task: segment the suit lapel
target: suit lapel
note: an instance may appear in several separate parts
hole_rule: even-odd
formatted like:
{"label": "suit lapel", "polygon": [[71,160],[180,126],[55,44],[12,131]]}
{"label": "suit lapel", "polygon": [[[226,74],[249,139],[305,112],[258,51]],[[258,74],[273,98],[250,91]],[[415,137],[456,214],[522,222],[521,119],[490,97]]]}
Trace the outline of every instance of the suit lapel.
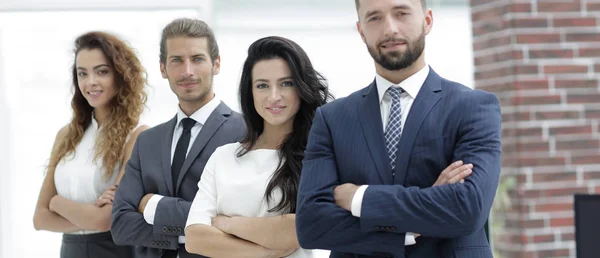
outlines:
{"label": "suit lapel", "polygon": [[394,183],[404,185],[407,173],[407,169],[412,149],[417,135],[425,119],[431,110],[441,98],[441,78],[431,69],[429,74],[412,105],[403,127],[401,138],[398,145]]}
{"label": "suit lapel", "polygon": [[172,159],[171,155],[172,143],[174,132],[177,121],[177,115],[167,123],[165,124],[167,133],[163,134],[161,147],[162,168],[166,184],[170,194],[173,196],[172,176],[171,165]]}
{"label": "suit lapel", "polygon": [[382,183],[392,183],[392,177],[385,147],[385,142],[383,132],[383,127],[381,119],[381,114],[380,110],[379,99],[375,82],[373,82],[366,90],[366,92],[357,107],[357,112],[369,150],[370,155],[373,160]]}
{"label": "suit lapel", "polygon": [[195,140],[184,162],[178,179],[175,193],[177,193],[182,180],[194,161],[195,161],[200,152],[202,151],[208,142],[217,131],[222,124],[227,120],[226,116],[230,115],[232,111],[225,104],[221,102],[208,118],[206,122],[202,127]]}

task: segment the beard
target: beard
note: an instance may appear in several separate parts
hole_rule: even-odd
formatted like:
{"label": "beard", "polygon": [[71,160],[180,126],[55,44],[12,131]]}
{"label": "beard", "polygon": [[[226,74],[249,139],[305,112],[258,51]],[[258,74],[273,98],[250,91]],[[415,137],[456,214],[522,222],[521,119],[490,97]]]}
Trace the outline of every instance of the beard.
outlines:
{"label": "beard", "polygon": [[422,54],[424,50],[425,44],[425,35],[424,30],[419,37],[414,41],[410,41],[406,43],[407,48],[405,52],[396,51],[383,54],[379,46],[386,43],[386,42],[395,41],[393,38],[388,38],[381,42],[377,44],[377,47],[373,47],[368,45],[367,44],[368,50],[374,61],[386,69],[392,71],[401,70],[406,68],[412,65]]}

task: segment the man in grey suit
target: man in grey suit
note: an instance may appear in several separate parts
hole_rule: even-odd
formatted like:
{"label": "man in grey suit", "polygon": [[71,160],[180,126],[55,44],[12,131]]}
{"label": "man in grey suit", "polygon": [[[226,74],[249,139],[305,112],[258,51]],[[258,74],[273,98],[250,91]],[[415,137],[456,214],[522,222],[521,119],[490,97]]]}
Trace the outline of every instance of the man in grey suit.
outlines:
{"label": "man in grey suit", "polygon": [[171,89],[178,96],[179,104],[177,115],[169,121],[147,130],[139,135],[114,199],[111,230],[115,243],[122,245],[134,245],[136,257],[201,257],[187,253],[184,247],[185,240],[184,229],[191,203],[198,189],[197,184],[207,161],[217,147],[240,140],[245,132],[245,124],[242,117],[216,98],[212,88],[213,75],[218,74],[220,66],[219,50],[213,32],[204,22],[193,19],[176,19],[163,29],[160,47],[160,67],[163,78],[168,79]]}

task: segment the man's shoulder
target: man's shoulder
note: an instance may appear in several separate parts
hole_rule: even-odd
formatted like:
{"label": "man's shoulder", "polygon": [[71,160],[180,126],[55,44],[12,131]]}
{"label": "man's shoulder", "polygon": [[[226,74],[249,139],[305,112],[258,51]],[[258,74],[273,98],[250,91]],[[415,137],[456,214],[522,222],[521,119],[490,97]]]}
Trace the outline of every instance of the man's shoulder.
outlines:
{"label": "man's shoulder", "polygon": [[361,99],[367,94],[369,89],[370,89],[371,85],[363,88],[352,93],[345,97],[337,98],[337,99],[326,104],[321,107],[322,112],[327,112],[325,113],[333,112],[337,112],[350,109],[348,107],[356,107],[360,99]]}
{"label": "man's shoulder", "polygon": [[140,133],[137,139],[137,141],[145,141],[149,140],[156,141],[162,139],[162,135],[168,132],[173,133],[172,128],[173,130],[173,122],[174,121],[170,120],[149,128]]}
{"label": "man's shoulder", "polygon": [[458,102],[478,100],[478,99],[491,100],[497,99],[497,97],[492,93],[483,90],[471,88],[461,83],[447,79],[442,77],[442,84],[443,90],[447,92],[447,95],[452,96],[450,97]]}

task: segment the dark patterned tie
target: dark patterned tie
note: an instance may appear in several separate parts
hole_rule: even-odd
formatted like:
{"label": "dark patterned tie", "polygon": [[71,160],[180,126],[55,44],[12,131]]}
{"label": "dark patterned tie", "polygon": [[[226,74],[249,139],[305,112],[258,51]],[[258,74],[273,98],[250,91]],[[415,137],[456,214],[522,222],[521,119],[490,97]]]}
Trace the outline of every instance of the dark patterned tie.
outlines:
{"label": "dark patterned tie", "polygon": [[396,153],[398,148],[398,144],[402,132],[401,113],[400,97],[403,90],[401,87],[392,86],[386,91],[390,96],[392,100],[389,119],[385,132],[385,137],[386,147],[388,154],[390,164],[393,174],[395,174],[394,170],[396,161]]}

